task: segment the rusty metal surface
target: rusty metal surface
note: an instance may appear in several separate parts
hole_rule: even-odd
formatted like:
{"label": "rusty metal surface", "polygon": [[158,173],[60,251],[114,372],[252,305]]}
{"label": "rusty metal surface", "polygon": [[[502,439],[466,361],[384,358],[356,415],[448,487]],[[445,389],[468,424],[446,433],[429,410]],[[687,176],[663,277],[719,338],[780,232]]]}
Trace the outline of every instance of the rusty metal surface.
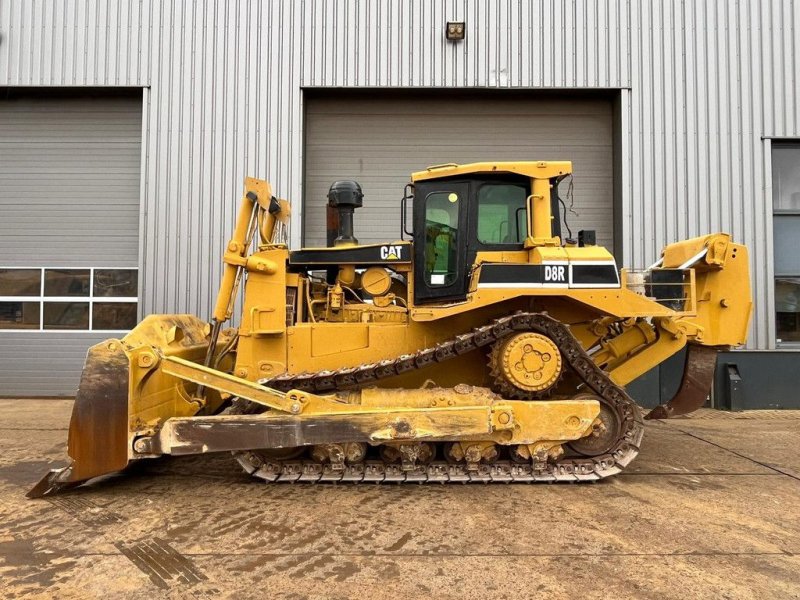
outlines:
{"label": "rusty metal surface", "polygon": [[390,413],[380,412],[363,414],[294,416],[290,415],[270,415],[266,418],[255,415],[229,415],[172,419],[165,424],[161,436],[168,447],[162,450],[178,455],[235,450],[283,448],[319,444],[351,442],[374,442],[376,433],[388,427],[395,428],[397,439],[403,439],[402,432],[406,431],[408,437],[415,435],[412,422],[438,432],[447,439],[455,435],[490,435],[490,407],[465,407],[461,408],[421,409],[410,421],[405,413]]}
{"label": "rusty metal surface", "polygon": [[687,348],[683,375],[680,386],[676,394],[665,404],[655,407],[646,415],[644,419],[666,419],[690,413],[702,407],[709,395],[713,384],[718,348],[693,344],[689,344]]}
{"label": "rusty metal surface", "polygon": [[[165,385],[161,371],[150,371],[158,360],[153,347],[170,356],[199,359],[205,356],[207,344],[206,322],[191,315],[151,315],[146,317],[121,340],[109,339],[90,348],[83,368],[69,429],[68,454],[72,460],[66,467],[48,472],[28,494],[32,499],[70,488],[92,478],[117,472],[128,466],[129,421],[146,422],[179,414],[176,409],[180,402],[164,402],[164,396],[177,399],[174,390]],[[208,406],[218,406],[221,401],[216,391]],[[133,399],[128,396],[131,389],[135,390]]]}
{"label": "rusty metal surface", "polygon": [[122,469],[127,465],[128,423],[128,359],[119,340],[108,340],[89,349],[80,382],[70,423],[68,453],[74,461],[72,479],[82,480]]}
{"label": "rusty metal surface", "polygon": [[28,497],[37,498],[79,485],[83,482],[97,476],[122,470],[128,465],[128,387],[129,362],[120,340],[110,339],[91,347],[88,351],[70,421],[68,441],[68,454],[72,461],[66,468],[49,471],[28,493]]}

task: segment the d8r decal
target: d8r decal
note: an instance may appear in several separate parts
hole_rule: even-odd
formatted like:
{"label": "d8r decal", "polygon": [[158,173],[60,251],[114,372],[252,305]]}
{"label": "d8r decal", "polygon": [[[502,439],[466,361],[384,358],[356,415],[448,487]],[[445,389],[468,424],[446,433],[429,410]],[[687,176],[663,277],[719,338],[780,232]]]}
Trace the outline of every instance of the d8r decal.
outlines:
{"label": "d8r decal", "polygon": [[564,283],[567,281],[566,274],[566,266],[554,266],[546,265],[544,272],[544,282]]}

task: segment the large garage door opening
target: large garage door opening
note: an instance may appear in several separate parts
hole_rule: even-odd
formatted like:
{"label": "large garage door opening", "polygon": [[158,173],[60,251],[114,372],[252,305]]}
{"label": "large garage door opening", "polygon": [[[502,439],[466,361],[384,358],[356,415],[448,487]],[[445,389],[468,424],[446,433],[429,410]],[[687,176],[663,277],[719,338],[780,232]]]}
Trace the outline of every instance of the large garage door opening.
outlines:
{"label": "large garage door opening", "polygon": [[5,90],[0,93],[0,309],[0,396],[47,396],[74,395],[88,347],[110,337],[118,337],[136,325],[138,304],[138,258],[142,106],[142,90],[76,91],[42,90]]}
{"label": "large garage door opening", "polygon": [[[326,245],[326,194],[332,181],[352,178],[361,184],[364,194],[364,207],[355,212],[355,233],[360,243],[375,243],[400,238],[400,200],[411,173],[435,164],[519,160],[572,160],[574,175],[567,221],[575,237],[581,228],[597,231],[597,242],[613,251],[614,202],[613,197],[613,98],[606,94],[567,96],[538,93],[463,93],[435,92],[419,94],[371,91],[329,93],[315,90],[306,91],[304,217],[304,246]],[[569,182],[560,185],[561,197],[567,196]]]}

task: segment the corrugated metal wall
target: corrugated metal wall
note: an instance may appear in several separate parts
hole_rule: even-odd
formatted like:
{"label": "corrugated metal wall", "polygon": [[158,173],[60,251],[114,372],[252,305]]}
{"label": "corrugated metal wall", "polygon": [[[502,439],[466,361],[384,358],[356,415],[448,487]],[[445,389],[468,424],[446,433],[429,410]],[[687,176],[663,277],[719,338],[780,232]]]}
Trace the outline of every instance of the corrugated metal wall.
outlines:
{"label": "corrugated metal wall", "polygon": [[[504,0],[488,3],[465,0],[323,1],[114,2],[0,0],[0,85],[142,85],[146,88],[142,252],[145,310],[207,312],[219,274],[218,255],[230,226],[243,174],[270,177],[278,193],[296,200],[302,197],[302,87],[352,86],[538,88],[621,88],[622,235],[625,263],[636,268],[650,263],[663,243],[715,229],[727,229],[752,247],[757,312],[750,346],[764,349],[773,344],[769,144],[761,136],[800,137],[800,64],[794,51],[800,28],[800,6],[791,0],[622,2],[616,1]],[[445,20],[466,20],[468,38],[461,44],[446,43],[442,33]],[[295,240],[301,221],[293,223]]]}

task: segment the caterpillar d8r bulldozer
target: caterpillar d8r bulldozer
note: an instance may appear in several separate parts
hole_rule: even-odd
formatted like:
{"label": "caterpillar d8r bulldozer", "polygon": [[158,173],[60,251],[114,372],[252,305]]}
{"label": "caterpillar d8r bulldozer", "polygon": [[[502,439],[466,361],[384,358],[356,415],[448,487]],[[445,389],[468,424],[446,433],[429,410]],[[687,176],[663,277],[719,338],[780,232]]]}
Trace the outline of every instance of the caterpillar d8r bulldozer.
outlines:
{"label": "caterpillar d8r bulldozer", "polygon": [[[126,336],[94,345],[88,352],[69,427],[69,466],[49,472],[28,495],[38,497],[164,455],[231,452],[248,473],[267,481],[520,482],[597,480],[618,473],[637,456],[644,431],[641,413],[624,386],[687,346],[685,374],[676,397],[647,416],[660,419],[693,411],[708,398],[718,350],[744,343],[751,311],[747,249],[722,232],[668,245],[655,265],[642,272],[619,270],[611,253],[593,243],[593,232],[582,232],[578,241],[562,238],[559,183],[572,173],[570,161],[486,163],[438,166],[413,174],[400,208],[412,212],[412,239],[359,246],[353,232],[353,212],[363,204],[359,184],[341,180],[331,186],[327,204],[339,223],[331,246],[290,251],[284,241],[290,204],[274,197],[268,182],[247,178],[235,231],[223,254],[224,272],[211,322],[189,315],[150,315]],[[243,295],[237,327],[223,329]]]}

